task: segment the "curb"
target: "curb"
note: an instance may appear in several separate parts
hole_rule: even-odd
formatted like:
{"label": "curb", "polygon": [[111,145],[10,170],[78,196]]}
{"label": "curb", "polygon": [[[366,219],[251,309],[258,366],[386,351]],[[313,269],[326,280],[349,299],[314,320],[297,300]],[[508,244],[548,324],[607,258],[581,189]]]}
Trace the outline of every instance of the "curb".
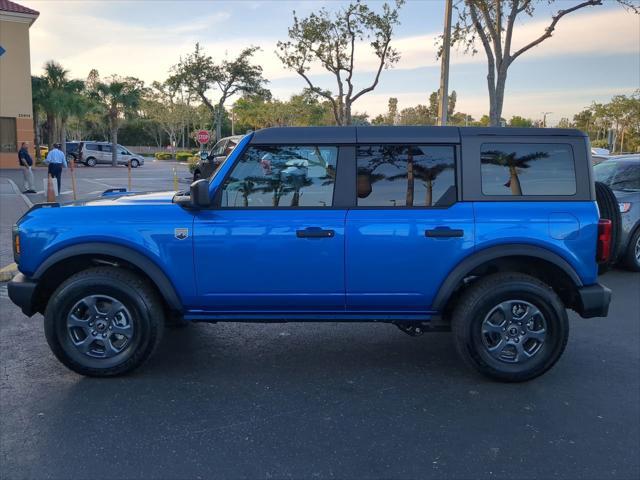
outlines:
{"label": "curb", "polygon": [[14,262],[0,269],[0,282],[5,282],[11,280],[18,272],[17,266]]}
{"label": "curb", "polygon": [[9,182],[13,189],[15,194],[20,195],[27,206],[28,208],[32,208],[33,204],[29,198],[19,190],[19,189],[13,180],[9,178],[5,179]]}

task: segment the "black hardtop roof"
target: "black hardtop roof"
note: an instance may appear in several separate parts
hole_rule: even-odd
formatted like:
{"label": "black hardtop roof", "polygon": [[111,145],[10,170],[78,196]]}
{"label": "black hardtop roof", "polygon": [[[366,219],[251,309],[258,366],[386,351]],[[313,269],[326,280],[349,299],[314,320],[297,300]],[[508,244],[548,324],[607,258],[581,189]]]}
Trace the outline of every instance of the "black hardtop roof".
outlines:
{"label": "black hardtop roof", "polygon": [[326,127],[273,127],[255,131],[251,143],[258,144],[302,144],[309,143],[324,144],[331,143],[340,144],[363,143],[417,143],[421,142],[434,143],[460,143],[461,137],[491,136],[544,137],[544,136],[585,137],[584,133],[576,129],[542,128],[481,127],[399,126],[328,126]]}

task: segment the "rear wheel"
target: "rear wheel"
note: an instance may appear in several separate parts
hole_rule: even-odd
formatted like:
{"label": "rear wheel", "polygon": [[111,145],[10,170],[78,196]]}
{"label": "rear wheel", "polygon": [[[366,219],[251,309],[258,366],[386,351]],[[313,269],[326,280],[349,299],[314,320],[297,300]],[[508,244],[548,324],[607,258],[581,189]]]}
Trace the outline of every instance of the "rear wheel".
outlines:
{"label": "rear wheel", "polygon": [[45,332],[48,344],[56,356],[65,366],[82,375],[105,377],[119,375],[135,369],[147,359],[160,341],[164,325],[164,315],[161,302],[157,294],[141,278],[129,271],[110,267],[97,267],[75,274],[63,283],[53,294],[45,311]]}
{"label": "rear wheel", "polygon": [[619,247],[619,242],[621,227],[621,217],[617,200],[612,190],[605,184],[601,182],[595,182],[596,192],[596,197],[601,219],[610,219],[612,228],[611,235],[611,246],[610,259],[607,263],[599,264],[599,274],[606,273],[617,259]]}
{"label": "rear wheel", "polygon": [[92,157],[91,157],[86,160],[86,162],[87,166],[91,167],[95,167],[97,163],[96,159]]}
{"label": "rear wheel", "polygon": [[638,227],[635,232],[632,236],[624,256],[624,265],[629,269],[633,271],[640,272],[640,227]]}
{"label": "rear wheel", "polygon": [[456,349],[467,363],[485,376],[502,381],[517,382],[530,380],[544,373],[556,363],[564,351],[567,342],[569,329],[566,311],[559,297],[545,284],[533,277],[517,273],[498,273],[476,281],[461,297],[452,315],[452,327]]}

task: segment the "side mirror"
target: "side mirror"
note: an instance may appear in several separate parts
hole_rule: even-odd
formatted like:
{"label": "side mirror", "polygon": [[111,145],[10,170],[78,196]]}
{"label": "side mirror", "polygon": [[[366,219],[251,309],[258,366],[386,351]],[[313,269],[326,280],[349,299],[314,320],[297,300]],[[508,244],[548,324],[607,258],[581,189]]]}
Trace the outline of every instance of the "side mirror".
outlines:
{"label": "side mirror", "polygon": [[191,201],[192,205],[197,208],[205,208],[211,206],[211,200],[209,196],[209,184],[208,180],[204,179],[200,179],[192,183],[190,187]]}

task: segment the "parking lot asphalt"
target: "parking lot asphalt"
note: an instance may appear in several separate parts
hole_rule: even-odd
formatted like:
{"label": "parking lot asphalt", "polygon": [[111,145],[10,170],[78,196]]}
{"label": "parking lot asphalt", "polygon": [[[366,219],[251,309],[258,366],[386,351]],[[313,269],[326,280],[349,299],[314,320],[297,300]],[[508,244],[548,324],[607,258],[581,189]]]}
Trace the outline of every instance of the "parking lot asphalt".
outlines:
{"label": "parking lot asphalt", "polygon": [[387,324],[197,324],[167,332],[159,349],[147,364],[129,376],[111,379],[85,379],[65,369],[51,354],[45,342],[41,315],[27,320],[6,297],[6,289],[0,286],[0,478],[110,478],[296,478],[617,479],[639,479],[640,471],[640,274],[614,270],[600,279],[615,292],[608,319],[582,319],[571,313],[571,338],[562,360],[546,375],[525,384],[504,384],[486,380],[465,368],[455,354],[449,333],[436,333],[413,339]]}
{"label": "parking lot asphalt", "polygon": [[[143,166],[132,169],[132,191],[173,190],[173,184],[174,169],[178,179],[178,189],[186,189],[191,182],[187,164],[170,161],[156,161],[152,158],[147,158]],[[92,168],[80,166],[76,168],[76,184],[78,192],[78,199],[94,198],[108,188],[119,188],[128,186],[128,170],[125,166],[113,167],[102,164]],[[25,195],[33,203],[46,201],[46,193],[43,186],[43,180],[46,179],[47,171],[44,167],[34,168],[35,186],[39,193]],[[70,169],[63,169],[60,201],[72,201],[73,199]],[[0,178],[11,179],[20,190],[23,186],[22,172],[18,169],[0,170]]]}

